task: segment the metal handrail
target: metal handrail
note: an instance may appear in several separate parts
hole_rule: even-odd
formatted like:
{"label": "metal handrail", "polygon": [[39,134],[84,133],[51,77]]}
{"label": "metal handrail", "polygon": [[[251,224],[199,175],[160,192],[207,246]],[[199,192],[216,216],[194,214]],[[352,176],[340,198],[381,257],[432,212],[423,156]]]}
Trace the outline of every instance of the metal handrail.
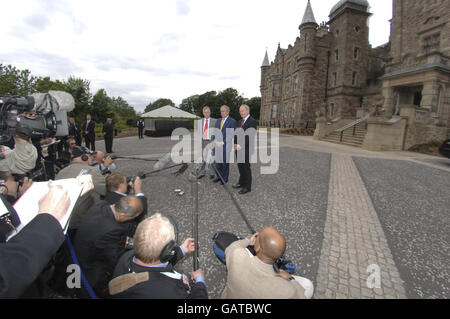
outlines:
{"label": "metal handrail", "polygon": [[342,144],[344,131],[353,127],[353,136],[355,135],[356,131],[356,126],[361,123],[367,121],[370,117],[370,113],[365,113],[367,114],[363,117],[335,131],[339,133],[340,133],[340,144],[341,142]]}
{"label": "metal handrail", "polygon": [[363,117],[341,128],[336,130],[336,132],[342,132],[359,124],[363,122],[368,120],[370,117],[370,113],[365,113],[367,114]]}

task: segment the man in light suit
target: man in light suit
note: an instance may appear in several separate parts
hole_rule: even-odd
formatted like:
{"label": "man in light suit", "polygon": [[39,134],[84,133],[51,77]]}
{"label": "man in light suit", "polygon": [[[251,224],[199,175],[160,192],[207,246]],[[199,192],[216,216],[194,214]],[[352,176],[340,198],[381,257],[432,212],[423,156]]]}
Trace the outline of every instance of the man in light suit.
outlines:
{"label": "man in light suit", "polygon": [[[202,111],[204,118],[200,121],[199,119],[199,124],[201,123],[202,147],[202,152],[205,150],[206,146],[211,143],[212,139],[214,138],[214,134],[213,130],[216,126],[216,119],[211,118],[211,111],[209,107],[205,106]],[[204,177],[209,168],[210,162],[212,158],[212,149],[208,151],[206,158],[203,153],[202,153],[203,161],[198,179]],[[216,177],[212,174],[212,178]]]}
{"label": "man in light suit", "polygon": [[[236,121],[229,116],[230,110],[228,106],[225,105],[220,108],[221,116],[222,118],[216,122],[216,129],[221,131],[221,136],[216,136],[216,168],[226,184],[228,182],[229,172],[229,163],[232,150],[233,146],[233,141],[234,131],[236,127]],[[215,183],[222,182],[218,175],[213,181]]]}
{"label": "man in light suit", "polygon": [[[260,232],[254,235],[249,239],[238,240],[227,247],[225,251],[226,257],[226,264],[228,272],[226,286],[220,298],[225,299],[308,299],[312,297],[313,293],[313,285],[310,280],[296,276],[294,277],[282,270],[279,270],[275,265],[276,260],[283,255],[286,247],[286,242],[284,237],[273,227],[266,227]],[[253,245],[257,256],[255,256],[246,248]]]}
{"label": "man in light suit", "polygon": [[[250,158],[253,153],[257,124],[256,120],[250,116],[250,107],[246,105],[242,105],[239,110],[242,118],[239,123],[239,127],[235,135],[234,143],[235,143],[234,147],[238,160],[238,167],[240,175],[238,183],[232,186],[233,188],[240,189],[239,194],[245,194],[251,192],[252,180],[252,174],[250,164]],[[244,139],[239,140],[237,134],[242,134],[246,134]],[[241,145],[243,141],[245,145]]]}

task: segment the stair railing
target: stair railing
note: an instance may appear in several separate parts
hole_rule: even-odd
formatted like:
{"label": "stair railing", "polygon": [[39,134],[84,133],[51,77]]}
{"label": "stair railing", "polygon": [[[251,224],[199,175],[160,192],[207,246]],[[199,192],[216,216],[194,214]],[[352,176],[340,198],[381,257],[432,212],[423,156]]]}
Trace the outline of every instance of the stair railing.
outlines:
{"label": "stair railing", "polygon": [[364,122],[368,122],[366,121],[370,118],[370,114],[369,112],[365,114],[365,116],[345,126],[341,128],[336,130],[336,132],[340,133],[340,144],[341,142],[342,144],[344,131],[348,129],[353,128],[353,136],[355,136],[356,132],[356,126],[361,123]]}

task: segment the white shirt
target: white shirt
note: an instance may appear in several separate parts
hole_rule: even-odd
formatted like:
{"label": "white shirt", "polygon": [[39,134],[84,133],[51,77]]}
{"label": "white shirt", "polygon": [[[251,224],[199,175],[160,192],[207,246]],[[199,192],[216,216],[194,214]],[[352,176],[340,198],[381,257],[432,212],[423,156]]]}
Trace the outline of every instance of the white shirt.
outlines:
{"label": "white shirt", "polygon": [[204,122],[203,131],[203,135],[206,127],[206,122],[208,125],[208,129],[207,134],[208,138],[206,139],[210,139],[210,130],[211,126],[210,122],[211,118],[206,119],[205,117]]}
{"label": "white shirt", "polygon": [[242,126],[243,126],[250,116],[250,115],[251,114],[247,115],[248,116],[243,119],[243,123]]}

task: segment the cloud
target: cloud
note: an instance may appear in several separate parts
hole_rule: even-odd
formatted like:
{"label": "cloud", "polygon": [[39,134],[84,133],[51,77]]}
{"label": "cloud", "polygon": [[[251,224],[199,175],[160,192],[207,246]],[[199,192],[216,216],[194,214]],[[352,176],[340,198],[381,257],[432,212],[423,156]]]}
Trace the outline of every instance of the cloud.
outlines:
{"label": "cloud", "polygon": [[177,15],[183,16],[187,16],[190,13],[191,9],[190,11],[189,1],[185,0],[177,0],[176,3],[176,9]]}

